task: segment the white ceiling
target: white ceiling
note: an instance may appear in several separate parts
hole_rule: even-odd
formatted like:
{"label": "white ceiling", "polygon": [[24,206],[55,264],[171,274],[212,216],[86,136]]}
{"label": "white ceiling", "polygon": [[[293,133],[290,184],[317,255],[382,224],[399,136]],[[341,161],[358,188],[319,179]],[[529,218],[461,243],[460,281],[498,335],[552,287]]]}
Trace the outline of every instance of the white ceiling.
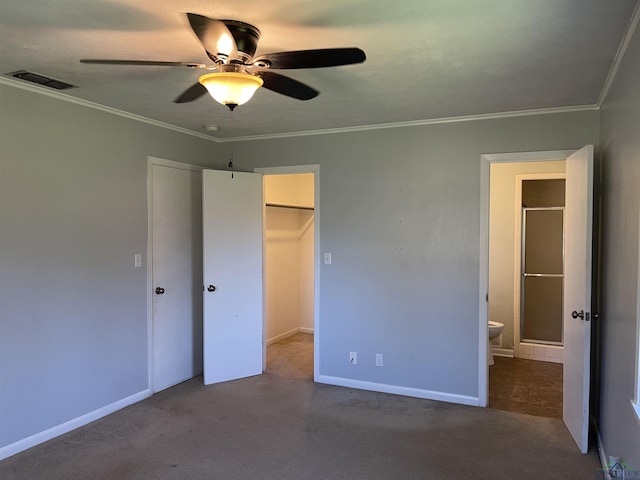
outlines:
{"label": "white ceiling", "polygon": [[[0,74],[26,69],[79,86],[64,94],[219,138],[267,135],[527,110],[596,105],[636,8],[636,0],[176,0],[27,0],[2,2],[0,9]],[[176,104],[172,101],[203,72],[185,68],[112,66],[80,64],[80,58],[100,58],[202,62],[209,60],[186,20],[185,11],[216,18],[240,20],[257,26],[263,32],[256,54],[292,50],[339,47],[360,47],[368,54],[365,64],[319,69],[279,71],[321,91],[318,98],[302,102],[261,88],[250,102],[235,110],[232,129],[229,111],[206,96],[192,103]],[[209,123],[220,127],[210,134],[202,128]]]}

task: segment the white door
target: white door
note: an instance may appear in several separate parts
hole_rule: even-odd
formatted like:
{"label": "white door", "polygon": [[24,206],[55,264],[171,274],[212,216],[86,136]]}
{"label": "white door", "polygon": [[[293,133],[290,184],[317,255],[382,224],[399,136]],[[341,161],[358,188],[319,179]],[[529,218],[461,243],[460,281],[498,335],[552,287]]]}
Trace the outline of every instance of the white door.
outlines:
{"label": "white door", "polygon": [[590,330],[592,239],[593,181],[593,146],[586,146],[566,159],[566,200],[565,249],[564,329],[563,412],[563,420],[581,451],[586,454],[588,447],[590,367]]}
{"label": "white door", "polygon": [[151,163],[152,226],[152,390],[157,392],[200,374],[202,370],[202,295],[201,172],[185,165],[181,168],[176,162],[177,168]]}
{"label": "white door", "polygon": [[260,374],[263,370],[263,210],[262,175],[254,173],[203,170],[203,222],[204,300],[204,384],[210,384]]}

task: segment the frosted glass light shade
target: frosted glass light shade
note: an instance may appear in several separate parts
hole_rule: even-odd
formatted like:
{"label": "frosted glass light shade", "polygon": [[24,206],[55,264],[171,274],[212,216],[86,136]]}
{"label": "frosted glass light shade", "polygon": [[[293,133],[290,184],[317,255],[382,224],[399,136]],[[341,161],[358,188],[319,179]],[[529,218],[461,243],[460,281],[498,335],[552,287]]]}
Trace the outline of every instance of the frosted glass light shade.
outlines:
{"label": "frosted glass light shade", "polygon": [[263,80],[259,77],[245,73],[233,72],[219,72],[202,75],[199,79],[199,82],[206,87],[211,96],[218,102],[224,105],[233,106],[241,105],[249,101],[257,89],[263,85]]}

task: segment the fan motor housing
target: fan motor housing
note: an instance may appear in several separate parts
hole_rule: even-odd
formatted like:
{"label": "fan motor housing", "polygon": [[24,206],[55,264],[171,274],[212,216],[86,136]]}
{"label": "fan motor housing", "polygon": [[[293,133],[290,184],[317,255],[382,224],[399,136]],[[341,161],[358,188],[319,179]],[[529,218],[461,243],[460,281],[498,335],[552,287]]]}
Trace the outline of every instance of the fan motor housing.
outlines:
{"label": "fan motor housing", "polygon": [[235,41],[238,52],[243,58],[244,61],[250,61],[253,57],[256,51],[258,42],[260,37],[260,32],[258,28],[247,23],[235,20],[220,20],[227,26]]}

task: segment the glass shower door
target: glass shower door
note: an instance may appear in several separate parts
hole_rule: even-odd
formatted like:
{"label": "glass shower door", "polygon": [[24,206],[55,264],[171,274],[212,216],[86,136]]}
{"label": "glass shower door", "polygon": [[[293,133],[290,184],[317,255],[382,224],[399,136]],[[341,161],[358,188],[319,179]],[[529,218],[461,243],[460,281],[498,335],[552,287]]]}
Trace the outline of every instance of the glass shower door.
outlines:
{"label": "glass shower door", "polygon": [[562,345],[563,341],[562,318],[563,312],[564,252],[563,217],[565,208],[559,207],[551,208],[523,208],[522,254],[521,323],[521,341],[555,345]]}

